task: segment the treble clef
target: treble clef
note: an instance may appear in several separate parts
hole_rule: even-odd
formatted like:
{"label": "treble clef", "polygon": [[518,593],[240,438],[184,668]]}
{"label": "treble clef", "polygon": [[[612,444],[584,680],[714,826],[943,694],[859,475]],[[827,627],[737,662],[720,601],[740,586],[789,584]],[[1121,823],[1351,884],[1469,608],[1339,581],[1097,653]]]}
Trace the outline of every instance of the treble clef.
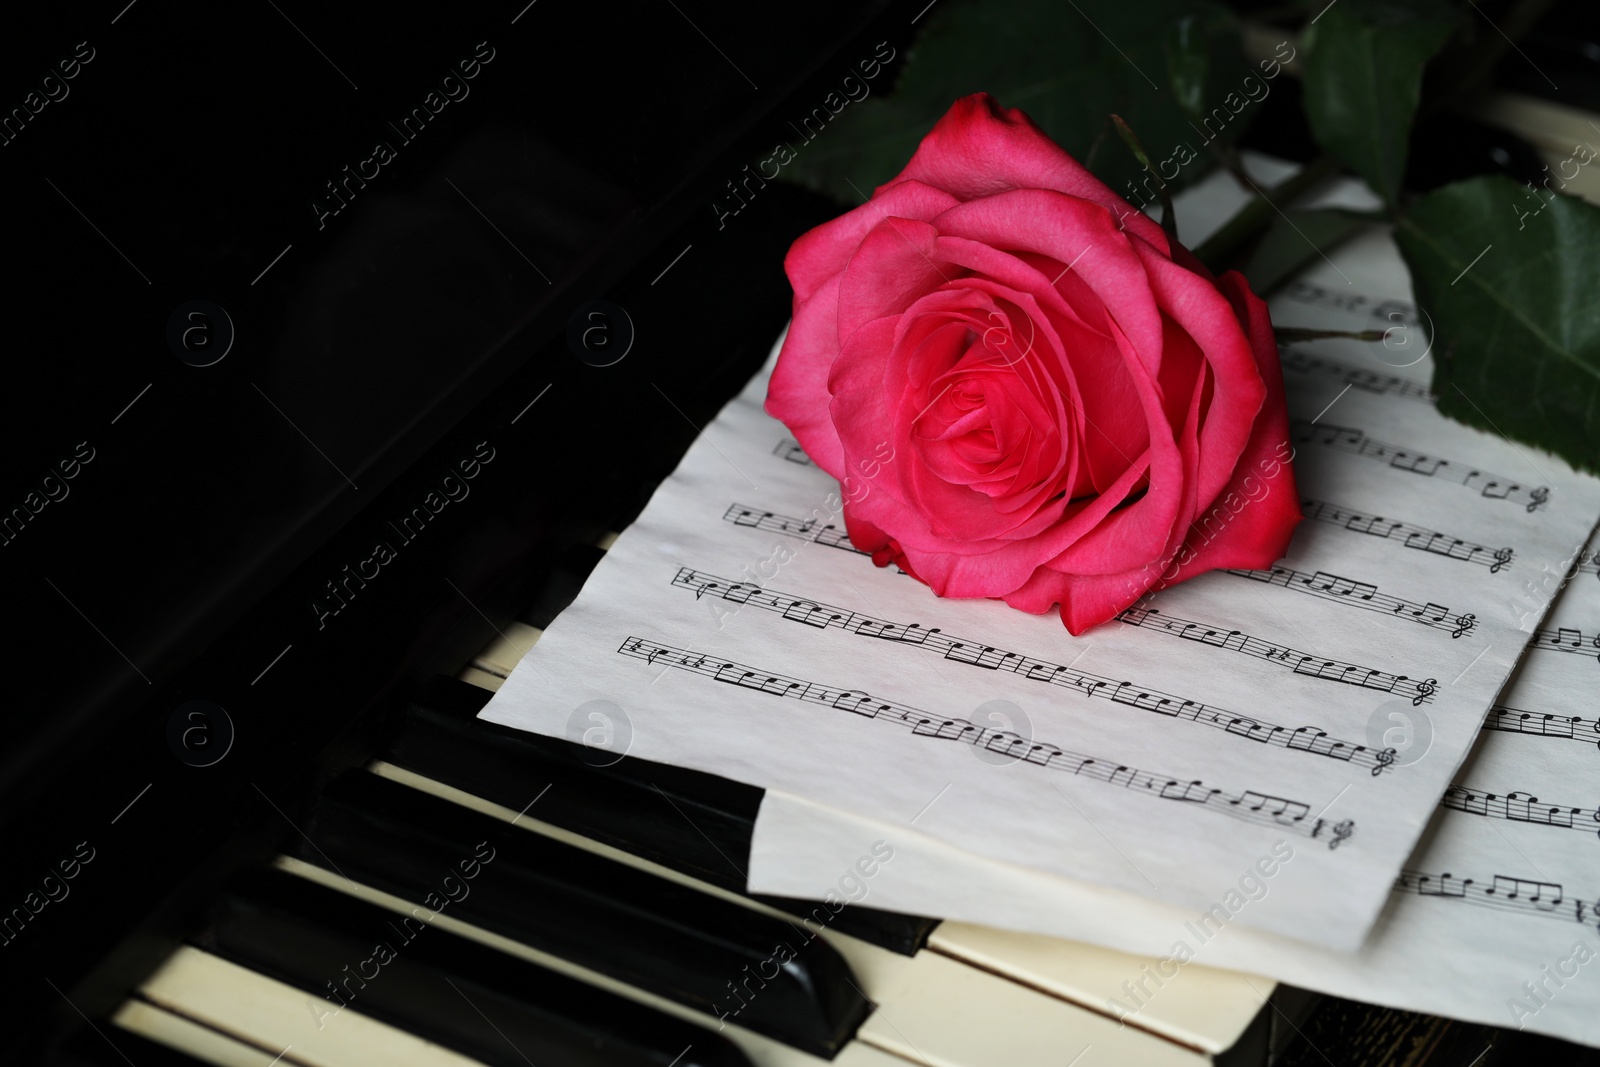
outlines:
{"label": "treble clef", "polygon": [[1433,696],[1437,689],[1437,679],[1431,678],[1416,683],[1417,695],[1412,699],[1413,706],[1419,706]]}
{"label": "treble clef", "polygon": [[1551,491],[1545,487],[1539,487],[1530,491],[1530,501],[1526,507],[1527,512],[1531,513],[1547,502]]}
{"label": "treble clef", "polygon": [[1347,819],[1335,824],[1332,828],[1333,837],[1328,846],[1330,850],[1336,849],[1341,843],[1352,835],[1354,828],[1354,820]]}
{"label": "treble clef", "polygon": [[[1598,649],[1600,649],[1600,633],[1597,633],[1595,637],[1593,638],[1591,643]],[[1598,662],[1600,660],[1600,652],[1597,652],[1596,657]]]}
{"label": "treble clef", "polygon": [[1390,747],[1374,753],[1376,762],[1371,772],[1372,776],[1377,776],[1394,764],[1397,756],[1397,749]]}
{"label": "treble clef", "polygon": [[1456,620],[1456,626],[1451,635],[1453,639],[1460,638],[1463,634],[1472,631],[1476,623],[1475,615],[1470,613],[1458,616]]}
{"label": "treble clef", "polygon": [[1495,561],[1489,568],[1491,574],[1497,573],[1512,560],[1513,553],[1513,549],[1508,547],[1498,549],[1493,551],[1493,558]]}

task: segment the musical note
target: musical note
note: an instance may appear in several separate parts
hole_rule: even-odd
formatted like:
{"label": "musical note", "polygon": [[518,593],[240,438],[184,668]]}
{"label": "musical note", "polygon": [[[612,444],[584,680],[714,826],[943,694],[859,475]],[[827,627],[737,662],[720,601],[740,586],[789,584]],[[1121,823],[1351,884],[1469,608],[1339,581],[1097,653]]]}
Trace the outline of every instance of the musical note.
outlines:
{"label": "musical note", "polygon": [[1555,630],[1536,630],[1528,648],[1536,650],[1553,651],[1588,656],[1593,655],[1600,663],[1600,632],[1587,636],[1578,628],[1562,627]]}
{"label": "musical note", "polygon": [[1309,805],[1274,796],[1270,796],[1252,791],[1248,791],[1229,803],[1250,805],[1251,810],[1267,810],[1277,818],[1297,822],[1303,820],[1309,812]]}
{"label": "musical note", "polygon": [[1298,280],[1290,283],[1280,292],[1282,296],[1307,305],[1354,312],[1362,312],[1365,305],[1374,304],[1365,314],[1386,321],[1385,313],[1397,308],[1405,317],[1415,320],[1415,306],[1395,300],[1386,300],[1379,303],[1364,295],[1338,292],[1310,283]]}
{"label": "musical note", "polygon": [[[723,519],[735,525],[783,535],[868,557],[870,553],[858,549],[849,539],[847,531],[832,523],[819,526],[820,518],[805,520],[735,503],[724,512]],[[896,568],[895,573],[904,573]]]}
{"label": "musical note", "polygon": [[1386,463],[1393,469],[1430,477],[1438,477],[1480,492],[1485,498],[1505,500],[1522,505],[1531,513],[1549,501],[1549,487],[1526,488],[1513,480],[1445,459],[1431,456],[1400,446],[1371,440],[1361,429],[1313,423],[1305,420],[1294,420],[1291,427],[1292,438],[1297,443],[1313,443]]}
{"label": "musical note", "polygon": [[1512,547],[1492,548],[1406,522],[1373,515],[1347,506],[1314,499],[1303,499],[1302,512],[1306,518],[1339,526],[1348,530],[1384,539],[1399,539],[1404,546],[1447,558],[1487,566],[1493,574],[1510,567],[1514,554]]}
{"label": "musical note", "polygon": [[1419,895],[1464,898],[1473,883],[1473,879],[1457,880],[1449,873],[1445,873],[1436,880],[1424,875],[1419,877],[1416,889]]}
{"label": "musical note", "polygon": [[1476,616],[1471,614],[1452,616],[1449,609],[1434,603],[1420,604],[1379,592],[1376,585],[1320,571],[1310,574],[1286,567],[1274,567],[1268,570],[1224,569],[1224,573],[1314,596],[1347,606],[1373,611],[1449,632],[1454,639],[1472,631],[1476,623]]}
{"label": "musical note", "polygon": [[[1310,805],[1293,799],[1246,789],[1234,795],[1198,780],[1187,780],[1139,769],[1108,759],[1076,753],[1010,731],[986,727],[966,719],[935,716],[899,702],[875,697],[859,690],[836,688],[738,663],[710,658],[707,654],[630,636],[618,648],[620,654],[723,683],[782,698],[790,698],[911,729],[912,736],[968,744],[1035,765],[1121,788],[1156,799],[1176,801],[1201,810],[1306,836],[1314,835],[1304,824]],[[1354,829],[1348,821],[1338,827],[1328,847],[1334,850]]]}
{"label": "musical note", "polygon": [[1574,716],[1542,714],[1503,705],[1493,705],[1481,728],[1486,730],[1571,740],[1596,745],[1600,750],[1600,721]]}
{"label": "musical note", "polygon": [[[1309,576],[1289,568],[1276,567],[1268,571],[1225,570],[1221,572],[1314,595],[1356,607],[1374,610],[1450,632],[1453,639],[1472,632],[1476,624],[1476,614],[1450,616],[1447,609],[1434,604],[1421,605],[1378,592],[1377,586],[1319,572]],[[735,503],[726,510],[723,518],[735,525],[784,534],[865,556],[869,554],[855,547],[844,533],[831,525],[816,529],[814,520],[806,521]],[[1484,563],[1496,558],[1496,553],[1480,546],[1470,546],[1485,555]],[[1510,550],[1504,548],[1505,558],[1490,566],[1494,571],[1510,558]],[[1308,514],[1314,507],[1331,508],[1308,500],[1305,505]],[[1434,538],[1444,538],[1443,534],[1429,534]],[[1389,524],[1397,529],[1405,524]]]}
{"label": "musical note", "polygon": [[1541,910],[1549,911],[1561,903],[1564,893],[1563,886],[1559,884],[1508,876],[1494,875],[1493,885],[1484,889],[1485,894],[1491,895],[1500,894],[1506,900],[1524,899],[1530,905],[1539,906]]}
{"label": "musical note", "polygon": [[[934,628],[927,628],[921,641],[896,643],[940,655],[947,660],[1014,674],[1027,679],[1076,690],[1087,698],[1107,698],[1115,703],[1168,717],[1210,726],[1245,739],[1370,767],[1374,777],[1394,766],[1394,749],[1378,750],[1327,737],[1323,732],[1309,733],[1234,714],[1222,708],[1098,676],[1063,665],[955,637]],[[746,586],[742,602],[823,629],[839,629],[854,635],[877,638],[882,633],[911,632],[914,625],[896,623],[816,602],[803,601],[769,589]],[[1414,705],[1431,697],[1434,680],[1419,682],[1366,668],[1326,661],[1332,679],[1413,697]],[[737,583],[685,567],[677,570],[671,585],[702,596],[725,596]],[[1339,668],[1348,668],[1347,677],[1339,677]],[[789,614],[798,609],[804,618]]]}
{"label": "musical note", "polygon": [[1441,801],[1441,807],[1472,815],[1588,832],[1600,831],[1600,820],[1593,809],[1541,803],[1536,796],[1518,791],[1501,796],[1487,791],[1452,784],[1447,788]]}
{"label": "musical note", "polygon": [[1414,705],[1431,700],[1433,679],[1426,683],[1416,682],[1405,676],[1335,660],[1322,660],[1288,646],[1265,641],[1237,630],[1228,630],[1167,615],[1157,609],[1128,608],[1116,616],[1119,621],[1148,632],[1161,633],[1289,667],[1294,673],[1413,698]]}
{"label": "musical note", "polygon": [[1456,877],[1453,873],[1432,874],[1403,868],[1392,888],[1393,892],[1460,901],[1466,904],[1567,920],[1585,921],[1585,913],[1595,911],[1595,901],[1576,902],[1570,911],[1562,906],[1566,899],[1564,884],[1495,874],[1487,885],[1480,879]]}
{"label": "musical note", "polygon": [[1399,376],[1382,375],[1325,357],[1310,355],[1292,346],[1281,351],[1280,362],[1284,370],[1301,374],[1320,373],[1331,375],[1337,380],[1372,394],[1395,396],[1432,403],[1434,397],[1423,385]]}
{"label": "musical note", "polygon": [[798,442],[792,439],[785,438],[779,441],[771,453],[793,463],[808,466],[812,465],[812,462]]}

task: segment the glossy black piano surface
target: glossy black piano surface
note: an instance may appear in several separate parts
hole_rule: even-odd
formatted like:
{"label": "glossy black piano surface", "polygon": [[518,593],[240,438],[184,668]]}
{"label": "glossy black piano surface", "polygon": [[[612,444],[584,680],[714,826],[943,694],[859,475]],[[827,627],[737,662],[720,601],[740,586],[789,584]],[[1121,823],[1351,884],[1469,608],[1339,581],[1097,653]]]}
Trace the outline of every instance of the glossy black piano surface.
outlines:
{"label": "glossy black piano surface", "polygon": [[[15,983],[0,1044],[79,1021],[57,988],[91,1015],[115,1002],[190,906],[171,895],[192,875],[227,870],[219,853],[259,851],[284,828],[299,783],[364,756],[376,710],[437,670],[451,670],[529,600],[537,576],[571,546],[628,519],[704,421],[758,364],[787,310],[781,251],[829,208],[786,187],[757,188],[737,217],[712,206],[787,118],[783,105],[911,28],[885,4],[828,3],[755,13],[730,5],[543,3],[330,9],[142,3],[16,14],[3,43],[8,100],[26,113],[5,127],[0,178],[17,213],[6,244],[12,387],[4,391],[4,583],[12,616],[6,743],[0,753],[5,907],[39,907],[9,926],[3,950]],[[625,308],[636,335],[624,360],[578,359],[564,337],[575,310],[600,298]],[[63,861],[81,863],[60,902],[40,895]]]}

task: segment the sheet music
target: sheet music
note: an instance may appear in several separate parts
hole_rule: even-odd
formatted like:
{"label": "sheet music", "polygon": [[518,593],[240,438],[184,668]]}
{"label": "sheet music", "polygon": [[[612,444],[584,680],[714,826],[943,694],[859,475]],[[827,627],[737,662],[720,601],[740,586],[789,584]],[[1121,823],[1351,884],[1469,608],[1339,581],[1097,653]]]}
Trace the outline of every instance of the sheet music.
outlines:
{"label": "sheet music", "polygon": [[[875,906],[918,912],[937,904],[942,915],[1090,941],[1167,960],[1186,955],[1203,964],[1263,974],[1309,988],[1385,1005],[1535,1031],[1600,1046],[1600,793],[1600,724],[1596,718],[1596,662],[1591,658],[1530,652],[1487,717],[1468,761],[1445,791],[1424,837],[1391,885],[1389,900],[1366,943],[1350,956],[1248,929],[1214,927],[1195,913],[961,854],[917,835],[896,839],[896,859],[872,883]],[[774,792],[764,802],[751,861],[751,886],[765,892],[807,896],[818,889],[813,871],[834,869],[860,852],[856,846],[897,830]],[[1593,631],[1600,620],[1600,592],[1591,549],[1566,572],[1572,576],[1548,620],[1553,628]],[[1099,990],[1098,1009],[1127,1020],[1160,997],[1159,985]],[[1182,969],[1170,964],[1157,967],[1169,980],[1182,981]],[[1248,908],[1273,908],[1270,892]],[[1298,846],[1287,868],[1301,862]]]}
{"label": "sheet music", "polygon": [[[1210,574],[1144,599],[1120,619],[1073,639],[1054,614],[1032,617],[996,602],[945,601],[894,569],[877,569],[841,536],[839,485],[808,462],[779,423],[762,413],[766,369],[723,411],[482,713],[496,722],[579,741],[590,724],[622,715],[631,755],[706,770],[890,821],[898,841],[922,835],[973,855],[1082,879],[1186,907],[1201,907],[1278,842],[1295,841],[1297,858],[1278,879],[1280,907],[1244,911],[1237,922],[1343,949],[1359,945],[1550,597],[1524,591],[1517,577],[1562,570],[1600,513],[1600,485],[1555,460],[1445,420],[1387,377],[1426,380],[1414,366],[1362,386],[1323,365],[1351,361],[1337,342],[1308,349],[1322,363],[1288,375],[1301,494],[1394,525],[1388,534],[1326,520],[1302,522],[1286,559],[1271,571]],[[1432,726],[1428,758],[1407,760],[1387,736],[1398,711]],[[1499,568],[1473,565],[1504,548]],[[873,471],[846,492],[870,491]]]}

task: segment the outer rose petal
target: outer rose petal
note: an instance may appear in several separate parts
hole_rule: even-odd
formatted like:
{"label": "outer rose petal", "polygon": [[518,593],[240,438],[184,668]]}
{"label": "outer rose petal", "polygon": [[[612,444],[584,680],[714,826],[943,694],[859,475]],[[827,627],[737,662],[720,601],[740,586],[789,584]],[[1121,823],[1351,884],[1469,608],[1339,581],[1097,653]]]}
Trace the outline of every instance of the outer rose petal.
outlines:
{"label": "outer rose petal", "polygon": [[[1242,333],[1242,316],[1232,303],[1207,281],[1144,249],[1140,249],[1156,299],[1200,347],[1212,369],[1213,395],[1202,430],[1197,495],[1203,501],[1214,498],[1227,482],[1247,439],[1267,392],[1250,339]],[[1271,358],[1276,363],[1275,349]]]}
{"label": "outer rose petal", "polygon": [[1106,207],[1130,231],[1165,253],[1170,247],[1161,226],[1132,207],[1051,140],[1021,110],[1002,108],[989,94],[979,92],[957,100],[924,139],[903,172],[873,195],[885,194],[899,182],[914,180],[941,189],[964,201],[982,198],[1009,189],[1049,189],[1077,196]]}
{"label": "outer rose petal", "polygon": [[1266,401],[1231,479],[1219,496],[1203,507],[1185,542],[1186,549],[1163,576],[1165,585],[1217,568],[1265,569],[1285,554],[1294,530],[1303,517],[1290,460],[1294,451],[1288,443],[1288,417],[1279,358],[1266,303],[1253,293],[1240,273],[1229,271],[1219,279],[1218,285],[1245,321],[1260,371],[1267,387]]}
{"label": "outer rose petal", "polygon": [[844,453],[834,424],[829,415],[828,375],[839,352],[837,317],[839,277],[832,278],[809,299],[798,305],[772,375],[764,410],[787,425],[807,454],[818,466],[840,481],[844,475]]}

